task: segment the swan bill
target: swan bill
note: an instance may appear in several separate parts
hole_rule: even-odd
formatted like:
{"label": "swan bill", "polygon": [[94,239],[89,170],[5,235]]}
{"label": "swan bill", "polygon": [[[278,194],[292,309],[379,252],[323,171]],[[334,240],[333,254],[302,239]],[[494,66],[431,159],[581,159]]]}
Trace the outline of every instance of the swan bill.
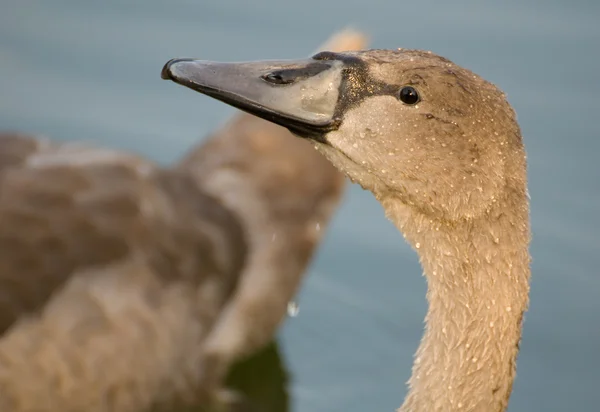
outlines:
{"label": "swan bill", "polygon": [[237,108],[285,127],[299,136],[320,140],[327,132],[337,129],[339,122],[335,115],[342,83],[344,63],[338,60],[321,60],[307,59],[280,61],[265,61],[234,63],[216,62],[184,58],[169,60],[162,69],[161,77],[217,99]]}

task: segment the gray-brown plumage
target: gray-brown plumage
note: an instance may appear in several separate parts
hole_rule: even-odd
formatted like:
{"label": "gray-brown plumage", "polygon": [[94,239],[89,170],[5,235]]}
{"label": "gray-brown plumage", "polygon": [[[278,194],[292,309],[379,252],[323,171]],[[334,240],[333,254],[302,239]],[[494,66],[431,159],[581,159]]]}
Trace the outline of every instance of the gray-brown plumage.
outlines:
{"label": "gray-brown plumage", "polygon": [[3,156],[0,180],[0,288],[3,335],[0,341],[0,409],[14,411],[73,411],[96,410],[132,411],[158,403],[168,403],[178,396],[193,391],[201,365],[193,358],[235,285],[248,254],[243,227],[235,215],[206,193],[185,173],[161,169],[139,158],[113,152],[33,140],[24,137],[2,136],[1,143]]}
{"label": "gray-brown plumage", "polygon": [[[135,155],[73,143],[59,143],[13,134],[0,134],[0,397],[0,410],[17,412],[96,411],[132,412],[168,408],[175,404],[201,402],[217,390],[231,361],[257,350],[271,339],[301,281],[301,276],[343,191],[343,177],[306,143],[287,138],[288,131],[247,115],[241,115],[172,168],[165,169]],[[349,33],[340,37],[334,47],[344,49],[364,46],[362,35]]]}
{"label": "gray-brown plumage", "polygon": [[309,59],[280,62],[222,63],[185,59],[174,59],[165,65],[162,76],[286,127],[299,136],[312,140],[318,150],[351,179],[372,192],[418,254],[427,279],[429,308],[424,336],[416,355],[408,393],[401,412],[501,412],[507,408],[515,374],[523,317],[528,304],[530,268],[529,244],[530,240],[525,151],[514,112],[501,91],[477,75],[433,53],[414,50],[370,50],[344,53],[321,52]]}

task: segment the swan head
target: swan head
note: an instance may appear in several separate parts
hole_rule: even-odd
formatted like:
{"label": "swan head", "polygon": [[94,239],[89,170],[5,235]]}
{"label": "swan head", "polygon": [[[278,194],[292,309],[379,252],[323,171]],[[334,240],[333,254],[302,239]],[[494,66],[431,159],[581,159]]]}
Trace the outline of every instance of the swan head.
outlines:
{"label": "swan head", "polygon": [[373,50],[339,53],[321,52],[308,59],[235,63],[221,63],[191,59],[173,59],[164,66],[161,76],[285,127],[298,136],[312,140],[316,148],[353,181],[373,192],[379,200],[393,199],[428,216],[445,220],[470,219],[488,211],[512,187],[525,186],[524,150],[514,112],[501,91],[489,82],[444,58],[429,52],[400,50]]}

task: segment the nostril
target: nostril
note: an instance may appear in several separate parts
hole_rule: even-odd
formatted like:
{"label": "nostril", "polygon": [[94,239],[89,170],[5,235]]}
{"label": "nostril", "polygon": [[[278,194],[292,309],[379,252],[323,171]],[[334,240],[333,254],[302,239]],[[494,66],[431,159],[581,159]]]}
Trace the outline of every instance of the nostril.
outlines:
{"label": "nostril", "polygon": [[300,66],[285,68],[272,71],[263,75],[262,79],[272,84],[279,85],[286,85],[295,83],[317,75],[331,68],[331,63],[314,62],[308,63],[310,64]]}
{"label": "nostril", "polygon": [[296,80],[292,77],[288,76],[284,76],[281,71],[275,71],[262,76],[262,78],[266,81],[270,83],[277,84],[289,84],[294,82]]}

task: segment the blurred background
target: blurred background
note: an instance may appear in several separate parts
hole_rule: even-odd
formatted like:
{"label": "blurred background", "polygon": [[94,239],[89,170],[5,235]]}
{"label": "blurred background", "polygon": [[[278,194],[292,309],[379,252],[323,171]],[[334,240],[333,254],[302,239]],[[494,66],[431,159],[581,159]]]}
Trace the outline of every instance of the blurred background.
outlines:
{"label": "blurred background", "polygon": [[[370,0],[366,1],[184,0],[103,0],[1,0],[0,5],[0,129],[44,134],[59,140],[82,140],[141,153],[162,163],[170,163],[230,117],[234,111],[225,105],[159,78],[161,66],[170,58],[188,56],[214,60],[243,60],[307,56],[333,32],[349,25],[368,32],[375,48],[422,48],[445,56],[501,86],[516,109],[528,151],[533,233],[533,284],[510,411],[594,411],[600,403],[600,171],[600,1],[512,0],[503,2]],[[415,349],[421,336],[426,308],[425,283],[415,254],[385,217],[374,197],[353,184],[315,260],[298,299],[299,316],[289,319],[279,334],[280,351],[289,375],[289,410],[296,412],[324,412],[393,411],[403,399]]]}

